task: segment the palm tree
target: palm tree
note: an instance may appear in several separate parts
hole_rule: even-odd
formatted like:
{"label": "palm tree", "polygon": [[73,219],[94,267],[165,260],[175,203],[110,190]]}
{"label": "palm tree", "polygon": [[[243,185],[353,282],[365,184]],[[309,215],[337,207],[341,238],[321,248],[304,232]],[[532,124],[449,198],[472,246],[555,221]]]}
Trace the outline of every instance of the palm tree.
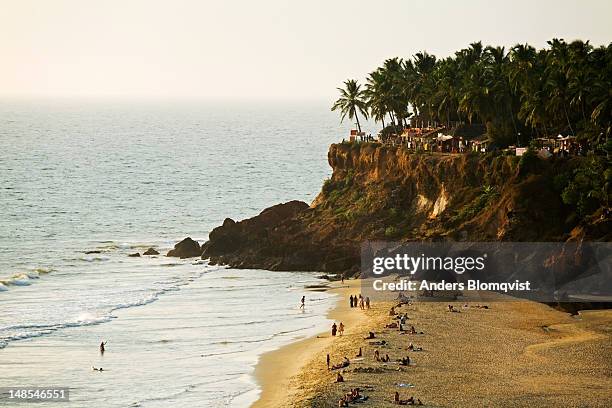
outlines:
{"label": "palm tree", "polygon": [[347,116],[351,120],[356,119],[359,132],[361,132],[361,128],[358,116],[358,112],[362,114],[366,120],[368,116],[367,109],[367,105],[364,99],[364,95],[360,85],[358,84],[356,80],[348,80],[344,82],[345,88],[337,88],[341,95],[339,99],[334,103],[331,109],[333,111],[340,110],[341,114],[341,123]]}

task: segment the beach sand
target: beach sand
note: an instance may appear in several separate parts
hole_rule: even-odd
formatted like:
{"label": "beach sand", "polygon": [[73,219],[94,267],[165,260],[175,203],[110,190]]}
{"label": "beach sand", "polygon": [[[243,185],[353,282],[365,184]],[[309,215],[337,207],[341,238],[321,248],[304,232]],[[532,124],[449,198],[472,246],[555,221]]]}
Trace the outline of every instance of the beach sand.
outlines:
{"label": "beach sand", "polygon": [[[326,367],[326,350],[333,349],[334,340],[342,337],[351,338],[361,334],[362,330],[357,328],[366,324],[367,315],[363,313],[355,313],[355,309],[350,308],[348,299],[351,294],[358,294],[360,290],[360,280],[348,280],[343,283],[337,282],[331,285],[331,292],[339,294],[339,299],[335,308],[330,311],[328,317],[337,323],[342,322],[345,326],[344,336],[331,337],[331,328],[315,337],[309,338],[293,343],[262,356],[255,370],[255,376],[262,389],[260,399],[252,406],[261,408],[266,407],[286,407],[291,405],[295,399],[298,388],[295,383],[296,378],[307,364],[315,363],[315,359],[320,358],[319,363]],[[313,387],[312,392],[316,392]]]}
{"label": "beach sand", "polygon": [[[370,399],[358,406],[390,407],[396,390],[404,400],[413,395],[429,407],[523,407],[546,406],[581,407],[612,407],[612,310],[586,311],[575,317],[542,304],[524,300],[488,302],[489,309],[463,308],[463,302],[449,302],[461,311],[453,314],[447,310],[447,303],[420,301],[397,309],[398,313],[408,313],[408,326],[413,325],[422,335],[401,334],[397,329],[384,329],[385,325],[395,320],[388,315],[392,302],[373,303],[371,311],[348,308],[348,295],[358,293],[360,282],[348,281],[349,288],[332,289],[341,295],[337,308],[330,313],[330,318],[345,323],[345,336],[333,338],[327,332],[317,337],[304,340],[265,355],[256,369],[256,376],[263,389],[261,397],[254,407],[337,407],[339,398],[356,386]],[[336,372],[327,370],[325,359],[328,352],[333,363],[339,363],[345,355],[351,360],[350,366],[342,371],[345,383],[335,383]],[[364,337],[370,329],[376,333],[377,341],[384,340],[389,344],[383,346],[371,345]],[[390,356],[391,363],[376,362],[373,355],[375,349]],[[411,366],[400,366],[395,360],[409,355],[413,362]],[[406,349],[411,341],[425,350],[416,353]],[[360,346],[363,350],[364,359],[355,359]]]}

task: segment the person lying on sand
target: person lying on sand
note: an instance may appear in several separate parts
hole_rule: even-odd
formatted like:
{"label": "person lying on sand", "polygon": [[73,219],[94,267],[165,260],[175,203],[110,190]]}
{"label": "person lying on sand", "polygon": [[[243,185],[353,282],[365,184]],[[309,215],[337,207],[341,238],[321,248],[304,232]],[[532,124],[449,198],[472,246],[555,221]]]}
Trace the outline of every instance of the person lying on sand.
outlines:
{"label": "person lying on sand", "polygon": [[349,366],[350,364],[350,360],[346,357],[345,356],[342,362],[338,364],[334,364],[332,367],[332,370],[335,370],[344,368]]}
{"label": "person lying on sand", "polygon": [[398,324],[394,322],[389,324],[388,324],[384,327],[389,328],[398,328]]}
{"label": "person lying on sand", "polygon": [[95,371],[102,372],[103,370],[103,368],[102,367],[98,368],[92,366],[93,371]]}
{"label": "person lying on sand", "polygon": [[399,364],[403,366],[409,366],[410,364],[410,357],[407,356],[398,360]]}
{"label": "person lying on sand", "polygon": [[410,334],[424,334],[424,332],[420,331],[422,332],[417,332],[414,326],[411,326],[409,333]]}
{"label": "person lying on sand", "polygon": [[423,405],[423,404],[420,399],[416,399],[413,397],[408,398],[410,399],[404,400],[400,399],[399,393],[396,391],[394,395],[394,404],[399,405]]}
{"label": "person lying on sand", "polygon": [[413,351],[423,351],[423,348],[421,347],[414,346],[412,342],[411,342],[408,347],[408,350]]}
{"label": "person lying on sand", "polygon": [[454,312],[458,313],[461,311],[458,309],[454,308],[454,306],[452,305],[448,305],[448,311],[450,312]]}

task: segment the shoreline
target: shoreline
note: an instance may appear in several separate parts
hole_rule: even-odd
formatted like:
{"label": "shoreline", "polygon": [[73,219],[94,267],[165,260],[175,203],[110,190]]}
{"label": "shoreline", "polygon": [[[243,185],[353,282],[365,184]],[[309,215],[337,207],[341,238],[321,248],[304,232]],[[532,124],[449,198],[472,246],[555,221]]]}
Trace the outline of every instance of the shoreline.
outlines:
{"label": "shoreline", "polygon": [[[524,300],[495,300],[486,302],[488,309],[477,308],[483,299],[469,299],[447,302],[416,301],[397,309],[397,313],[409,315],[408,325],[414,325],[422,335],[402,335],[397,329],[384,327],[395,319],[389,315],[389,309],[398,303],[388,301],[374,302],[370,310],[349,310],[347,296],[361,293],[360,280],[347,280],[348,287],[337,287],[330,289],[340,297],[335,308],[328,313],[328,317],[347,326],[344,336],[332,338],[328,332],[295,342],[263,355],[255,369],[255,378],[261,389],[260,397],[252,406],[258,408],[298,406],[338,407],[338,399],[357,386],[369,398],[368,405],[393,407],[393,393],[398,392],[403,399],[413,396],[422,400],[425,406],[450,407],[505,407],[511,400],[516,407],[547,406],[610,406],[612,398],[608,391],[612,385],[612,378],[606,375],[612,368],[612,347],[609,343],[609,329],[612,325],[612,310],[587,310],[575,317],[540,303]],[[334,365],[345,356],[351,360],[350,367],[330,372],[324,362],[328,352]],[[375,361],[373,354],[376,349],[392,358],[388,363]],[[409,366],[400,366],[396,360],[408,355],[412,361]],[[376,342],[363,340],[368,331],[376,332]],[[424,350],[412,353],[407,347],[410,341]],[[344,383],[334,382],[337,371],[343,374]],[[459,313],[448,313],[447,303],[459,309]],[[354,358],[361,347],[363,358]],[[380,340],[386,341],[383,345],[375,345]]]}
{"label": "shoreline", "polygon": [[[278,349],[263,354],[255,367],[254,376],[261,389],[259,399],[253,403],[252,408],[263,408],[285,406],[294,399],[297,393],[297,387],[293,383],[293,379],[300,374],[305,366],[314,360],[316,356],[331,346],[334,339],[328,331],[323,331],[316,335],[290,343]],[[328,311],[327,318],[338,323],[342,322],[346,326],[345,336],[356,333],[360,325],[366,321],[367,315],[356,307],[352,311],[347,300],[351,294],[357,294],[361,292],[361,279],[346,280],[343,284],[335,281],[328,291],[339,295],[336,305]],[[324,359],[320,365],[325,366]]]}

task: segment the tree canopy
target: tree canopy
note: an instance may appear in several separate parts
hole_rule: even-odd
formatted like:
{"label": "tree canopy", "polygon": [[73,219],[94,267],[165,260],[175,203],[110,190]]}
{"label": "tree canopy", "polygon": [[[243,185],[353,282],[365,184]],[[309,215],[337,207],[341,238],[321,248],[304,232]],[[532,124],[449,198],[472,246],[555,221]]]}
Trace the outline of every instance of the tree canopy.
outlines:
{"label": "tree canopy", "polygon": [[389,59],[367,76],[364,89],[354,80],[345,81],[345,88],[340,88],[341,96],[331,110],[340,109],[343,118],[348,115],[351,120],[359,112],[365,117],[370,116],[379,123],[406,126],[407,119],[413,115],[424,121],[433,121],[450,126],[454,123],[486,124],[488,137],[502,146],[518,142],[525,146],[532,138],[541,136],[574,135],[599,145],[609,138],[612,126],[612,44],[595,48],[588,42],[578,40],[568,43],[561,39],[552,39],[545,48],[539,50],[527,44],[519,44],[507,50],[503,47],[483,46],[482,42],[476,42],[448,57],[440,59],[426,52],[420,52],[408,59],[396,58]]}

